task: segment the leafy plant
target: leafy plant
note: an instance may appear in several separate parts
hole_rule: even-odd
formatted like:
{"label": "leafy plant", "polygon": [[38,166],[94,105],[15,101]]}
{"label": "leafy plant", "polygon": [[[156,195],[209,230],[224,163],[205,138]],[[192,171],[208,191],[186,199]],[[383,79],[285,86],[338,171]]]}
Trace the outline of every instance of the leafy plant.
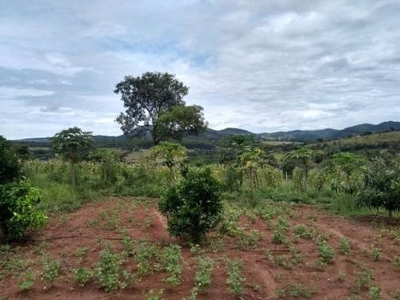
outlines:
{"label": "leafy plant", "polygon": [[311,231],[308,230],[306,226],[302,225],[298,225],[294,227],[293,232],[295,235],[296,236],[306,239],[312,239],[313,236]]}
{"label": "leafy plant", "polygon": [[163,298],[163,294],[164,290],[163,289],[159,290],[156,294],[152,288],[148,293],[147,298],[147,300],[162,300]]}
{"label": "leafy plant", "polygon": [[38,189],[31,186],[30,182],[24,178],[17,181],[3,185],[0,185],[0,228],[6,238],[10,240],[22,238],[27,229],[37,229],[45,225],[47,221],[46,215],[37,208],[37,205],[40,201],[40,193]]}
{"label": "leafy plant", "polygon": [[145,241],[142,241],[137,248],[136,248],[133,256],[136,264],[137,270],[138,273],[144,275],[150,274],[152,271],[152,267],[151,260],[152,258],[156,258],[158,254],[158,249],[153,245],[152,245]]}
{"label": "leafy plant", "polygon": [[400,257],[399,256],[395,256],[394,259],[394,263],[398,268],[400,271]]}
{"label": "leafy plant", "polygon": [[295,297],[298,298],[300,297],[309,298],[312,296],[313,292],[307,287],[303,285],[299,284],[290,284],[283,288],[284,289],[279,290],[277,294],[279,298]]}
{"label": "leafy plant", "polygon": [[61,271],[61,265],[59,261],[50,259],[50,258],[46,256],[44,258],[42,262],[43,267],[42,280],[49,283],[53,283],[58,277]]}
{"label": "leafy plant", "polygon": [[320,261],[324,264],[332,264],[334,260],[334,249],[329,246],[326,241],[322,240],[323,241],[320,241],[318,249],[319,249]]}
{"label": "leafy plant", "polygon": [[110,249],[106,249],[101,251],[100,256],[100,260],[97,266],[94,271],[94,274],[100,287],[105,289],[108,292],[116,290],[119,288],[121,289],[125,288],[130,285],[132,285],[137,281],[134,275],[123,269],[123,264],[125,263],[125,259],[121,254],[112,253]]}
{"label": "leafy plant", "polygon": [[28,290],[29,289],[34,285],[36,278],[36,274],[30,269],[27,270],[27,271],[23,273],[19,276],[18,285],[19,289],[22,291]]}
{"label": "leafy plant", "polygon": [[379,287],[375,286],[371,286],[368,293],[369,299],[374,300],[380,300],[382,296],[381,293],[381,289]]}
{"label": "leafy plant", "polygon": [[95,273],[91,270],[86,268],[79,268],[75,270],[74,271],[75,280],[78,284],[78,285],[83,287],[87,282],[93,278],[94,274]]}
{"label": "leafy plant", "polygon": [[339,250],[340,252],[345,255],[349,255],[350,253],[350,243],[348,239],[346,238],[342,238],[340,239]]}
{"label": "leafy plant", "polygon": [[245,278],[242,277],[240,273],[243,266],[243,264],[242,260],[234,260],[226,259],[228,277],[227,280],[228,288],[229,292],[235,295],[239,296],[243,294],[244,292],[244,287],[243,283],[245,282]]}
{"label": "leafy plant", "polygon": [[51,142],[53,151],[59,154],[66,160],[70,162],[71,170],[71,182],[72,186],[76,186],[76,177],[77,173],[76,166],[79,161],[83,158],[87,157],[90,149],[91,150],[93,143],[92,133],[83,131],[77,127],[73,127],[62,131],[56,134],[51,138]]}
{"label": "leafy plant", "polygon": [[364,206],[370,208],[385,208],[389,213],[389,217],[391,218],[394,211],[400,210],[400,168],[390,168],[382,159],[376,159],[373,163],[370,168],[364,168],[364,184],[357,194],[357,205],[360,207]]}
{"label": "leafy plant", "polygon": [[167,217],[168,223],[168,230],[171,235],[182,238],[194,243],[200,243],[206,235],[206,233],[217,226],[221,219],[223,207],[219,189],[219,184],[212,174],[209,168],[203,169],[190,169],[182,180],[178,182],[176,186],[172,186],[162,198],[159,203],[159,209],[162,214]]}
{"label": "leafy plant", "polygon": [[355,276],[356,274],[358,284],[360,289],[369,287],[371,283],[373,276],[373,270],[369,269],[366,269],[363,271],[354,272]]}
{"label": "leafy plant", "polygon": [[163,280],[174,287],[181,281],[182,263],[181,246],[174,244],[164,249],[161,257],[163,269],[169,272],[169,276]]}
{"label": "leafy plant", "polygon": [[199,257],[197,269],[195,276],[195,287],[197,287],[199,291],[206,289],[211,283],[211,276],[213,271],[214,265],[214,260],[208,257],[200,258]]}
{"label": "leafy plant", "polygon": [[373,260],[376,261],[378,260],[382,253],[382,250],[381,249],[376,247],[373,245],[371,245],[371,252]]}

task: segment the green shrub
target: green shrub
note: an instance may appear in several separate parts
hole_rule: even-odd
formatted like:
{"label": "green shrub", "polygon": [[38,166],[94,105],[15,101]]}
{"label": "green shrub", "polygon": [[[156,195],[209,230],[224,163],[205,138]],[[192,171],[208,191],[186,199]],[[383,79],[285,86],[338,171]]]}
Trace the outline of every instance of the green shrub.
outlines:
{"label": "green shrub", "polygon": [[172,236],[186,239],[191,242],[198,243],[203,239],[206,233],[217,226],[221,219],[222,215],[222,204],[219,185],[217,181],[213,176],[209,168],[203,169],[189,169],[184,178],[179,181],[176,185],[171,187],[161,199],[159,205],[159,209],[162,214],[168,218],[168,230]]}
{"label": "green shrub", "polygon": [[37,209],[37,205],[40,200],[40,193],[38,189],[31,186],[30,182],[23,178],[21,180],[0,186],[0,228],[4,236],[10,240],[21,238],[27,229],[37,229],[44,225],[47,221],[47,217],[42,212]]}
{"label": "green shrub", "polygon": [[2,140],[0,135],[0,185],[12,182],[20,177],[21,167],[17,156]]}

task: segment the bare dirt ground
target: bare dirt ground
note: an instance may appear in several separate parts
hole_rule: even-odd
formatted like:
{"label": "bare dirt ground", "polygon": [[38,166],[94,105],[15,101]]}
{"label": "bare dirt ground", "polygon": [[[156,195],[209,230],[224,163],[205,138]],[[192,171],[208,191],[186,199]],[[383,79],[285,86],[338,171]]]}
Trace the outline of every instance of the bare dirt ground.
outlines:
{"label": "bare dirt ground", "polygon": [[[400,299],[400,228],[383,226],[375,219],[349,220],[336,216],[331,216],[313,206],[270,204],[263,210],[242,210],[232,207],[228,210],[225,224],[221,230],[225,235],[211,233],[206,244],[196,248],[181,243],[182,273],[178,283],[174,286],[164,281],[170,273],[159,266],[158,261],[165,248],[180,241],[168,236],[167,221],[157,212],[157,199],[111,198],[106,201],[88,204],[76,212],[52,217],[46,228],[33,234],[33,240],[24,244],[13,244],[10,248],[2,246],[0,254],[0,299],[189,299],[193,289],[199,258],[210,257],[214,262],[211,284],[197,295],[197,299],[293,299],[297,297],[315,299]],[[97,278],[93,277],[83,287],[77,283],[74,272],[81,267],[91,271],[97,269],[103,249],[111,249],[112,253],[125,253],[122,268],[135,276],[135,282],[122,289],[107,292],[101,287]],[[234,294],[230,289],[227,260],[241,260],[240,278],[244,279],[243,284],[243,293]],[[50,280],[45,280],[46,259],[51,262],[59,261],[60,265],[59,272]],[[22,291],[18,284],[27,280],[26,274],[29,269],[36,275],[32,286]],[[140,255],[151,249],[157,249],[146,265],[140,265]],[[163,289],[162,298],[155,297]],[[142,267],[148,267],[148,272],[142,272]],[[333,256],[328,253],[329,249],[333,250]]]}

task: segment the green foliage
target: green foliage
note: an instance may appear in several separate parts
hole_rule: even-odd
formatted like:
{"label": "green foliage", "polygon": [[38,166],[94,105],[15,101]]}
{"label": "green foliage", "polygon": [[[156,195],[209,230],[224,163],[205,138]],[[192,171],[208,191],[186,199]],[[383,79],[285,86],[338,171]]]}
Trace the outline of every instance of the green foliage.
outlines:
{"label": "green foliage", "polygon": [[93,144],[92,132],[83,132],[79,127],[73,127],[62,131],[56,134],[51,138],[51,142],[52,146],[54,152],[59,154],[65,159],[71,163],[71,182],[74,187],[76,183],[76,172],[75,165],[82,159],[88,157],[89,152],[92,148]]}
{"label": "green foliage", "polygon": [[286,299],[287,297],[304,298],[311,298],[311,297],[313,293],[309,288],[303,285],[299,284],[291,284],[278,291],[277,295],[280,298]]}
{"label": "green foliage", "polygon": [[85,268],[81,267],[75,270],[74,271],[75,281],[77,282],[79,286],[83,287],[84,285],[92,279],[93,275],[94,275],[92,270]]}
{"label": "green foliage", "polygon": [[307,227],[303,225],[298,225],[294,227],[293,231],[294,235],[305,239],[312,239],[313,236],[311,231],[307,229]]}
{"label": "green foliage", "polygon": [[346,238],[342,238],[340,239],[339,250],[340,252],[345,255],[349,255],[350,253],[350,241]]}
{"label": "green foliage", "polygon": [[115,184],[118,180],[118,176],[117,178],[119,166],[118,164],[120,160],[117,152],[113,150],[107,149],[101,148],[103,149],[98,149],[92,154],[91,159],[96,161],[100,163],[101,183],[103,185],[110,185]]}
{"label": "green foliage", "polygon": [[297,191],[304,191],[304,185],[305,187],[304,179],[305,181],[304,174],[304,170],[298,167],[295,167],[293,171],[292,180],[294,186]]}
{"label": "green foliage", "polygon": [[319,247],[318,247],[320,258],[320,262],[323,264],[332,264],[334,261],[334,249],[329,246],[326,241],[323,240],[319,242]]}
{"label": "green foliage", "polygon": [[53,283],[58,277],[61,271],[61,266],[60,262],[56,260],[52,260],[48,257],[46,255],[42,261],[43,270],[42,275],[42,280],[49,283]]}
{"label": "green foliage", "polygon": [[100,252],[100,260],[97,266],[94,271],[94,276],[96,277],[99,287],[104,288],[108,292],[113,291],[118,289],[122,289],[134,284],[136,280],[135,276],[124,269],[123,266],[126,260],[122,255],[113,252],[109,249],[105,249]]}
{"label": "green foliage", "polygon": [[364,206],[370,208],[384,208],[389,212],[389,216],[392,217],[393,211],[400,211],[400,168],[392,168],[386,165],[382,160],[376,159],[369,168],[364,169],[364,184],[357,194],[357,205],[360,207]]}
{"label": "green foliage", "polygon": [[382,296],[381,289],[379,287],[375,286],[371,286],[369,289],[368,293],[369,299],[374,300],[380,300]]}
{"label": "green foliage", "polygon": [[6,184],[18,179],[21,174],[21,167],[20,163],[16,154],[11,148],[4,138],[0,137],[0,185]]}
{"label": "green foliage", "polygon": [[221,219],[222,213],[222,200],[220,196],[220,188],[219,184],[212,174],[210,168],[188,170],[186,176],[175,185],[171,187],[159,202],[159,209],[162,214],[168,218],[168,229],[171,235],[186,239],[191,242],[198,243],[202,241],[206,233],[217,226]]}
{"label": "green foliage", "polygon": [[25,272],[21,273],[18,279],[18,287],[21,291],[25,291],[31,288],[34,284],[36,279],[36,274],[31,270],[33,269],[29,269]]}
{"label": "green foliage", "polygon": [[203,119],[202,110],[201,106],[186,106],[183,97],[187,95],[189,90],[183,83],[174,78],[176,77],[168,73],[150,72],[146,72],[140,77],[126,76],[123,81],[117,84],[114,92],[121,95],[121,99],[124,103],[126,109],[125,113],[121,113],[116,120],[121,126],[122,131],[128,135],[143,135],[149,131],[155,145],[164,140],[172,138],[180,140],[185,132],[197,133],[205,129],[206,125]]}
{"label": "green foliage", "polygon": [[228,279],[227,277],[228,291],[231,293],[237,296],[243,295],[244,291],[244,286],[245,278],[243,278],[241,274],[241,270],[243,266],[243,262],[240,260],[233,260],[227,259],[226,261],[227,267],[227,271]]}
{"label": "green foliage", "polygon": [[156,294],[152,288],[148,293],[147,298],[147,300],[162,300],[163,298],[163,294],[164,290],[163,289],[159,290]]}
{"label": "green foliage", "polygon": [[38,210],[37,205],[40,200],[40,193],[38,189],[31,186],[30,182],[23,178],[21,180],[11,183],[3,185],[0,185],[0,227],[4,236],[8,239],[17,239],[22,238],[27,229],[37,229],[46,224],[47,218],[44,213]]}
{"label": "green foliage", "polygon": [[195,287],[197,287],[199,291],[205,290],[211,283],[211,278],[214,267],[214,262],[212,258],[208,257],[202,257],[198,259],[198,264],[195,276]]}
{"label": "green foliage", "polygon": [[161,258],[163,266],[163,269],[169,272],[169,276],[163,280],[171,286],[175,286],[180,283],[182,270],[182,261],[181,248],[179,245],[173,244],[163,250],[162,256]]}
{"label": "green foliage", "polygon": [[374,272],[370,269],[365,269],[362,271],[358,271],[354,272],[355,277],[356,276],[358,284],[360,289],[367,288],[371,285],[371,280],[372,282]]}
{"label": "green foliage", "polygon": [[166,141],[162,141],[151,149],[151,158],[156,159],[160,158],[164,160],[165,165],[168,167],[170,172],[169,179],[171,183],[174,178],[173,168],[176,163],[176,159],[181,158],[186,156],[187,150],[185,147],[179,144]]}

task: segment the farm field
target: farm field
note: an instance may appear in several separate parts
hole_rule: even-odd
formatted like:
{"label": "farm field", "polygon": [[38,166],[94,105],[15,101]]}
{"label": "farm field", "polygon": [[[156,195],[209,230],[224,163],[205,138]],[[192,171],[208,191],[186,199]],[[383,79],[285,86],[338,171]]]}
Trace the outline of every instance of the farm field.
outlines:
{"label": "farm field", "polygon": [[46,227],[32,234],[32,240],[23,244],[1,245],[0,272],[0,299],[237,299],[400,299],[400,227],[383,225],[383,217],[365,217],[350,220],[328,214],[317,206],[267,202],[250,209],[235,203],[226,202],[224,219],[219,229],[209,235],[204,245],[187,245],[168,235],[166,219],[161,216],[157,208],[157,198],[111,197],[103,201],[88,203],[75,212],[53,215]]}

